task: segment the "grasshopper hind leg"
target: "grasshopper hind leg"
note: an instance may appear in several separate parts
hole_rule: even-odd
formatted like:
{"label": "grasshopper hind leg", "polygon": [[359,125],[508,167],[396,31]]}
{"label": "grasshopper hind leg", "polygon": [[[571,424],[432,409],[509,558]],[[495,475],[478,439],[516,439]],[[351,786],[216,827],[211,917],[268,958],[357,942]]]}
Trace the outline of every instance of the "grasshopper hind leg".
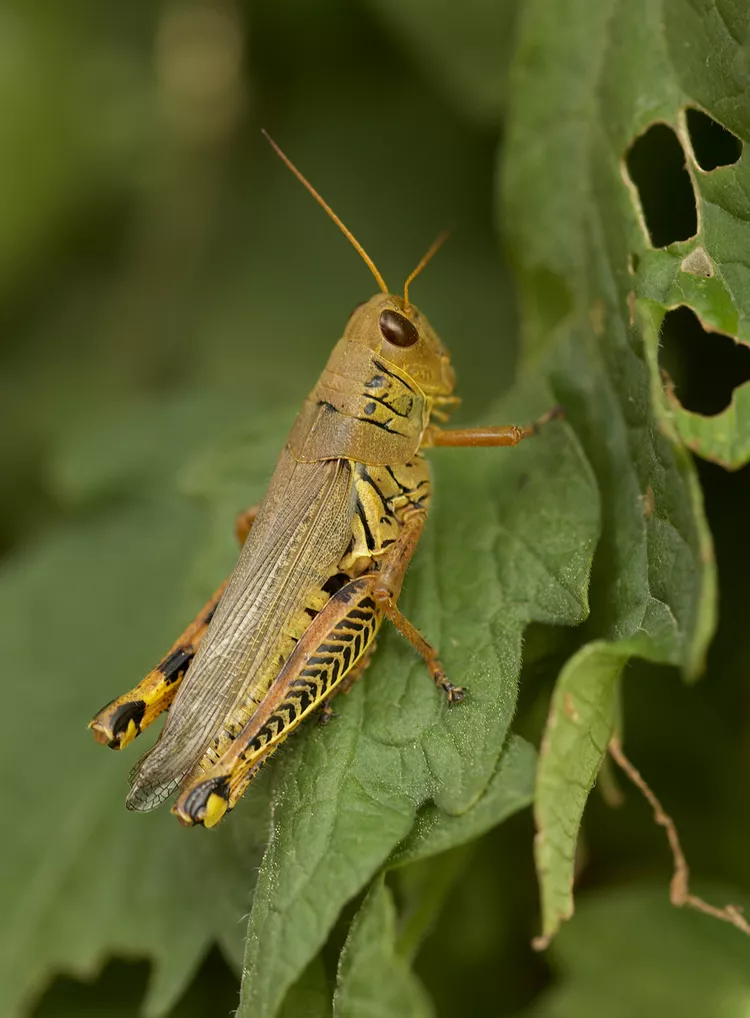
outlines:
{"label": "grasshopper hind leg", "polygon": [[225,586],[223,584],[190,625],[181,635],[161,662],[133,689],[112,701],[96,714],[89,724],[96,741],[118,750],[122,750],[165,710],[169,707],[182,680],[204,636]]}
{"label": "grasshopper hind leg", "polygon": [[172,810],[184,825],[215,826],[227,810],[233,808],[263,764],[300,723],[322,705],[359,665],[364,663],[382,619],[371,594],[372,575],[353,580],[335,593],[313,621],[285,663],[259,708],[214,766],[202,776],[187,779]]}
{"label": "grasshopper hind leg", "polygon": [[[163,712],[168,709],[204,637],[222,594],[227,585],[225,581],[174,644],[160,663],[133,689],[112,701],[99,711],[89,724],[95,740],[116,750],[123,749]],[[244,544],[257,514],[257,507],[253,506],[238,515],[235,525],[235,532],[240,544]]]}
{"label": "grasshopper hind leg", "polygon": [[361,677],[369,665],[377,646],[377,641],[373,641],[365,653],[320,705],[318,723],[324,726],[337,716],[331,705],[336,696],[349,693],[357,680]]}

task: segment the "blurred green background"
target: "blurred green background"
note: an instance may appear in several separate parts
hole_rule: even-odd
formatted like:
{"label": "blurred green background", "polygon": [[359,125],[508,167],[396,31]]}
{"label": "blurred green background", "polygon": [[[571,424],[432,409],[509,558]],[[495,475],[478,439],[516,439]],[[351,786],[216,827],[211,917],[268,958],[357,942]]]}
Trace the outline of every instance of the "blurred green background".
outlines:
{"label": "blurred green background", "polygon": [[[0,9],[0,465],[0,553],[10,566],[77,511],[59,466],[63,448],[141,406],[146,416],[164,402],[197,392],[241,415],[248,389],[265,392],[269,405],[293,409],[313,383],[351,308],[373,292],[374,282],[351,248],[271,152],[258,130],[266,127],[356,234],[395,290],[442,226],[455,232],[412,292],[451,349],[464,402],[462,420],[476,415],[513,381],[518,336],[513,291],[493,196],[502,140],[505,79],[515,16],[515,4],[322,0],[189,0],[118,5],[82,0],[61,4],[6,0]],[[671,860],[644,804],[628,791],[623,808],[613,812],[594,794],[584,829],[579,918],[567,953],[538,956],[528,947],[539,920],[531,854],[532,822],[528,811],[479,841],[416,965],[441,1015],[596,1014],[603,981],[577,964],[574,937],[597,944],[607,922],[596,909],[604,901],[616,912],[624,886],[633,881],[642,889],[624,906],[623,937],[607,947],[608,965],[623,964],[656,1000],[669,971],[654,970],[638,946],[638,910],[649,916],[649,881],[665,897]],[[629,750],[677,816],[694,871],[709,880],[750,890],[750,845],[747,581],[750,559],[746,537],[750,487],[747,469],[731,474],[705,464],[700,470],[718,554],[722,618],[703,683],[685,691],[676,672],[632,665],[625,687]],[[36,1016],[137,1015],[149,972],[147,960],[116,958],[89,984],[60,975],[34,1002]],[[216,948],[203,963],[174,1016],[223,1016],[236,1005],[237,980]],[[547,661],[543,669],[530,663],[524,676],[518,731],[538,737],[554,672]],[[672,374],[700,381],[700,356],[672,351]],[[565,974],[576,976],[570,1002],[544,995]],[[159,446],[158,429],[143,440]]]}
{"label": "blurred green background", "polygon": [[[2,458],[8,494],[0,521],[1,544],[7,548],[59,509],[44,477],[45,454],[66,429],[80,427],[136,396],[193,386],[242,389],[243,378],[263,378],[291,403],[310,387],[352,307],[373,292],[374,281],[346,242],[274,156],[258,131],[265,125],[331,202],[397,288],[442,226],[455,227],[454,236],[414,292],[445,336],[462,337],[452,345],[465,395],[480,405],[512,372],[514,332],[510,287],[492,226],[491,200],[499,111],[467,109],[457,89],[442,86],[441,52],[421,52],[383,7],[339,3],[133,3],[124,8],[78,0],[63,7],[12,2],[3,6],[2,149],[0,200],[0,295],[3,319]],[[462,327],[466,307],[471,307],[472,334]]]}

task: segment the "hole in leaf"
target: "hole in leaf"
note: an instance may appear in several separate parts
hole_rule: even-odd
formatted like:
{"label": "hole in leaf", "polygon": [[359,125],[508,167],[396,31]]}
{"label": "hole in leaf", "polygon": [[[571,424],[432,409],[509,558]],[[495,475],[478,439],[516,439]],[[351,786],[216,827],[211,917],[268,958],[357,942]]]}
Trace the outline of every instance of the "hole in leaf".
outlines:
{"label": "hole in leaf", "polygon": [[697,232],[697,217],[695,197],[691,180],[685,164],[685,154],[675,132],[667,125],[659,123],[653,125],[631,145],[626,156],[626,164],[629,175],[638,192],[641,206],[652,244],[656,247],[664,247],[672,243],[690,238]]}
{"label": "hole in leaf", "polygon": [[718,414],[729,405],[734,389],[750,379],[750,348],[733,340],[731,336],[721,333],[707,332],[691,309],[684,305],[666,313],[661,329],[659,359],[660,365],[668,374],[675,388],[675,394],[685,409],[708,416]]}
{"label": "hole in leaf", "polygon": [[687,107],[686,114],[687,126],[696,160],[703,170],[710,171],[721,166],[732,165],[738,161],[742,153],[742,141],[703,111]]}

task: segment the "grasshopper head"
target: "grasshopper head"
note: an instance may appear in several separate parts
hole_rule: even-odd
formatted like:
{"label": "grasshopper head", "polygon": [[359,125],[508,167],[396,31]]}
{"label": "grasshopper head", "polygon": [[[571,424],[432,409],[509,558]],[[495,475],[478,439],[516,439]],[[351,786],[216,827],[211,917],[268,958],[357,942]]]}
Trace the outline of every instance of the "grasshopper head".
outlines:
{"label": "grasshopper head", "polygon": [[366,346],[386,362],[393,364],[412,378],[427,396],[450,396],[455,388],[455,376],[448,353],[428,320],[413,303],[406,304],[402,297],[386,293],[377,295],[357,307],[350,317],[342,338],[342,342],[353,342]]}
{"label": "grasshopper head", "polygon": [[387,285],[373,261],[353,234],[269,135],[263,130],[264,135],[283,162],[314,198],[352,244],[370,269],[382,292],[357,308],[351,315],[341,343],[354,342],[365,346],[409,375],[428,397],[449,397],[455,388],[455,377],[448,354],[428,321],[409,300],[409,287],[445,241],[447,233],[441,232],[406,280],[402,298],[389,293]]}

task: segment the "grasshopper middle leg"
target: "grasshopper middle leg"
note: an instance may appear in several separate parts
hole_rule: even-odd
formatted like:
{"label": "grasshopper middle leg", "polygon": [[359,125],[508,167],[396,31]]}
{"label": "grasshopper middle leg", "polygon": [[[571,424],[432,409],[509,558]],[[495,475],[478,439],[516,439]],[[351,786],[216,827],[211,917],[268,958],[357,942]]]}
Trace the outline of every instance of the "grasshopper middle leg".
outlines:
{"label": "grasshopper middle leg", "polygon": [[[136,687],[109,703],[88,723],[96,740],[114,749],[123,749],[164,711],[169,707],[183,678],[201,643],[228,581],[225,581],[203,607],[194,620],[180,636],[160,663]],[[238,515],[235,526],[236,535],[241,545],[245,543],[257,513],[256,505]]]}
{"label": "grasshopper middle leg", "polygon": [[426,521],[426,513],[422,510],[415,509],[406,513],[400,537],[389,549],[382,561],[380,571],[374,575],[373,597],[381,611],[422,656],[434,682],[447,696],[449,703],[459,702],[464,698],[465,692],[464,688],[456,686],[447,679],[437,652],[412,623],[405,617],[396,604],[407,568],[419,541]]}

